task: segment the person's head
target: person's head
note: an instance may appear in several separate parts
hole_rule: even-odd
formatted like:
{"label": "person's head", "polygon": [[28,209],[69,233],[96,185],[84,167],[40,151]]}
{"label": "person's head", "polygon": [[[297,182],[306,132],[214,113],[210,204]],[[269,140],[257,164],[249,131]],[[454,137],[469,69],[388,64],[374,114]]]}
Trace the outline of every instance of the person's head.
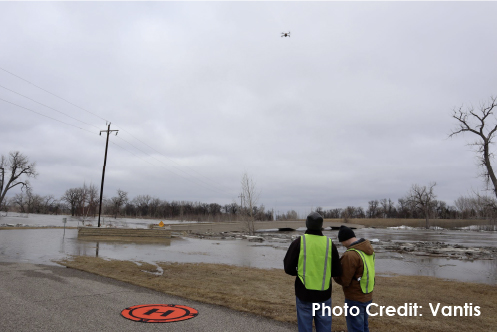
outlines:
{"label": "person's head", "polygon": [[322,231],[323,222],[323,218],[320,214],[316,212],[311,212],[307,217],[306,222],[306,226],[308,230]]}
{"label": "person's head", "polygon": [[352,229],[346,226],[342,225],[339,229],[338,236],[339,242],[346,247],[347,247],[351,244],[357,240],[355,234]]}

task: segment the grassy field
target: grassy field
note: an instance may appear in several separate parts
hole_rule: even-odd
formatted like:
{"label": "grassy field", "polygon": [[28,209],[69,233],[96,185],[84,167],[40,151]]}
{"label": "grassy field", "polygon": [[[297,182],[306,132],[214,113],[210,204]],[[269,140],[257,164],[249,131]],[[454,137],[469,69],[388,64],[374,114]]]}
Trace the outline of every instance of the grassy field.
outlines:
{"label": "grassy field", "polygon": [[[282,269],[260,269],[217,264],[157,263],[165,272],[159,276],[143,271],[156,272],[156,266],[144,262],[141,266],[129,261],[106,260],[94,257],[78,256],[69,260],[59,261],[62,265],[127,282],[162,292],[202,302],[224,306],[235,310],[252,313],[281,321],[296,323],[294,288],[294,277],[286,275]],[[370,318],[370,326],[373,331],[493,331],[497,325],[497,287],[484,284],[467,283],[420,276],[396,276],[377,276],[373,302],[381,306],[391,306],[398,307],[407,303],[415,303],[423,308],[418,310],[418,316],[406,317],[396,315],[391,317],[384,315]],[[429,304],[436,306],[438,302],[442,306],[463,306],[467,303],[480,307],[481,315],[477,317],[444,317],[439,311],[436,317],[432,315]],[[332,306],[343,306],[344,297],[340,286],[333,282]],[[333,330],[346,330],[345,320],[343,316],[333,317]]]}

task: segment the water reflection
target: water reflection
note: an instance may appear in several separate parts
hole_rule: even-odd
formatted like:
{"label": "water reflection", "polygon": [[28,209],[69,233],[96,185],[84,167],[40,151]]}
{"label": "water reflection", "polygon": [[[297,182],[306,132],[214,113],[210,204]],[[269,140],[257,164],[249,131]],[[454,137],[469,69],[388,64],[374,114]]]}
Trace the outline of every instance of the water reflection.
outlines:
{"label": "water reflection", "polygon": [[[282,269],[282,260],[290,243],[277,240],[255,243],[244,240],[212,240],[188,238],[169,239],[154,243],[140,243],[117,241],[78,240],[76,229],[30,229],[26,230],[0,230],[0,261],[9,262],[27,262],[45,264],[55,264],[52,260],[58,260],[73,255],[84,255],[115,259],[154,262],[160,261],[222,263],[234,265]],[[377,273],[394,273],[412,275],[422,275],[459,280],[497,284],[497,261],[493,260],[470,261],[450,260],[445,258],[405,255],[393,252],[377,252]],[[356,235],[371,238],[398,240],[408,240],[421,239],[431,241],[445,234],[422,234],[394,231],[384,230],[357,230]],[[468,238],[449,234],[445,242],[460,243],[485,243],[497,234],[467,233]],[[336,239],[336,232],[330,231],[326,235]],[[338,244],[339,252],[343,254],[344,248]]]}

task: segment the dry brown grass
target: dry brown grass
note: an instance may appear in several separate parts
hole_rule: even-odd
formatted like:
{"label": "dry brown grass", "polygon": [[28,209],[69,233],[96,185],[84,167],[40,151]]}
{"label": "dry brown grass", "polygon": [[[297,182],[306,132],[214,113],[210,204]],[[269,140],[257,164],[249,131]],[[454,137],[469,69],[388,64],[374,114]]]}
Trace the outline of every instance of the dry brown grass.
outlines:
{"label": "dry brown grass", "polygon": [[[294,277],[286,275],[282,269],[274,269],[270,270],[217,264],[171,263],[157,263],[165,271],[161,277],[143,271],[155,272],[157,267],[146,263],[140,266],[130,261],[105,260],[93,257],[77,256],[70,260],[59,261],[62,265],[112,278],[166,293],[202,302],[214,304],[245,312],[249,312],[281,321],[296,323],[294,288]],[[423,308],[417,312],[424,315],[415,317],[387,316],[370,318],[371,330],[376,331],[493,331],[497,323],[495,313],[497,309],[497,287],[484,284],[465,283],[421,276],[378,276],[374,296],[374,304],[397,307],[409,303],[416,303]],[[466,303],[471,303],[475,306],[480,306],[481,317],[444,317],[439,313],[436,317],[432,316],[428,303],[439,303],[443,306],[453,305],[462,306]],[[333,284],[332,306],[343,306],[344,297],[340,286]],[[343,316],[333,317],[333,330],[346,330],[345,320]]]}
{"label": "dry brown grass", "polygon": [[[417,227],[426,227],[426,219],[413,219],[391,218],[359,218],[357,219],[349,219],[349,223],[363,225],[369,227],[392,227],[406,225],[404,226]],[[438,226],[443,228],[464,227],[472,225],[486,225],[491,224],[489,220],[461,219],[430,219],[430,226]],[[327,221],[342,222],[344,219],[324,219]]]}

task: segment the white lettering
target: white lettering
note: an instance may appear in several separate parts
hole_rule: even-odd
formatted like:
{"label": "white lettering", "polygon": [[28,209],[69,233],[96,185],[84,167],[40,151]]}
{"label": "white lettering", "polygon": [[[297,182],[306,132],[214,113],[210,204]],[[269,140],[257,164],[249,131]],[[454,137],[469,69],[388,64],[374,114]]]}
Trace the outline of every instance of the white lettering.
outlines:
{"label": "white lettering", "polygon": [[[358,307],[354,306],[350,307],[350,308],[349,312],[351,316],[355,316],[359,315],[360,311],[360,309]],[[356,312],[355,314],[351,311],[355,310]]]}
{"label": "white lettering", "polygon": [[404,306],[399,306],[397,310],[398,315],[401,316],[408,316],[408,304],[406,303],[405,302]]}
{"label": "white lettering", "polygon": [[[458,316],[458,309],[459,311],[459,316],[463,317],[463,307],[461,306],[454,306],[454,316]],[[464,315],[464,316],[468,316],[466,315],[468,314]]]}
{"label": "white lettering", "polygon": [[474,307],[475,313],[474,317],[475,316],[480,316],[480,313],[481,315],[479,308],[480,310],[480,306],[476,306]]}
{"label": "white lettering", "polygon": [[[341,316],[343,314],[343,310],[342,307],[338,306],[334,306],[336,307],[333,307],[333,315],[336,316]],[[339,313],[337,315],[336,311],[337,307],[339,309]]]}
{"label": "white lettering", "polygon": [[467,303],[465,303],[464,308],[465,316],[468,316],[468,308],[469,310],[469,316],[472,316],[472,303],[470,303],[469,307]]}
{"label": "white lettering", "polygon": [[[420,309],[423,307],[421,306],[418,307],[417,302],[416,304],[415,302],[413,306],[414,310],[414,316],[417,316],[417,310],[418,308]],[[422,314],[419,315],[422,316]]]}
{"label": "white lettering", "polygon": [[395,308],[394,306],[388,306],[386,309],[386,314],[389,316],[394,316],[395,314],[396,309]]}
{"label": "white lettering", "polygon": [[430,308],[432,312],[433,317],[434,316],[437,316],[438,308],[439,310],[440,303],[437,303],[436,310],[434,310],[432,305],[433,304],[429,303]]}
{"label": "white lettering", "polygon": [[[322,316],[331,316],[331,307],[329,306],[323,305],[322,308]],[[327,311],[327,314],[324,312]]]}
{"label": "white lettering", "polygon": [[[444,306],[441,311],[444,316],[452,316],[452,307],[450,306]],[[448,313],[447,314],[446,309],[448,309]]]}
{"label": "white lettering", "polygon": [[375,303],[371,303],[366,307],[366,311],[369,317],[370,316],[377,316],[378,314],[379,313],[374,313],[374,314],[369,311],[370,307],[374,305],[374,306],[378,307],[379,306]]}
{"label": "white lettering", "polygon": [[313,303],[312,315],[314,318],[315,314],[315,311],[319,310],[320,307],[320,303]]}

